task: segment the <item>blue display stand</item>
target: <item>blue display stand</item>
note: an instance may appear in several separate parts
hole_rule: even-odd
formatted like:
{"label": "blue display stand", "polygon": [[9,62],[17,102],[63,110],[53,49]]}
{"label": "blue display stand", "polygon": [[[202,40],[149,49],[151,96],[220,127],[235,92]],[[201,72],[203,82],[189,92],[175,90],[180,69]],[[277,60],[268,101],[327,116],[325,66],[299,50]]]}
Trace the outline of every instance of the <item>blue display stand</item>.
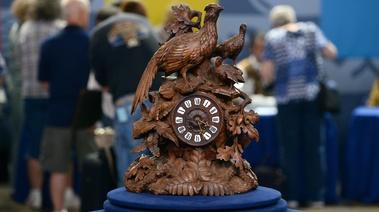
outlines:
{"label": "blue display stand", "polygon": [[233,211],[248,212],[252,211],[257,212],[269,212],[288,211],[286,201],[281,198],[281,193],[273,189],[262,187],[258,187],[258,188],[249,192],[241,194],[228,196],[182,196],[160,195],[155,195],[148,193],[137,193],[129,192],[124,188],[120,188],[113,190],[108,193],[108,198],[104,203],[104,211],[109,212],[117,212],[126,211],[130,212],[159,211]]}

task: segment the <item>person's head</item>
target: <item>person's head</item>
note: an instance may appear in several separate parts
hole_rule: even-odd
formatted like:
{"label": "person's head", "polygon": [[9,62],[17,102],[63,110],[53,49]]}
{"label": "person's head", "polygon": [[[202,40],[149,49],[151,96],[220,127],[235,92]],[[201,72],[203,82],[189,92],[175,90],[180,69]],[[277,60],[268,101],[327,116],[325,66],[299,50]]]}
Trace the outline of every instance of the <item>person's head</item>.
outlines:
{"label": "person's head", "polygon": [[57,19],[60,18],[61,14],[61,10],[60,1],[58,0],[34,0],[34,2],[31,7],[31,11],[30,15],[33,20],[42,21],[52,21]]}
{"label": "person's head", "polygon": [[63,17],[66,21],[68,25],[72,25],[79,26],[84,28],[87,27],[89,19],[89,1],[87,0],[62,0]]}
{"label": "person's head", "polygon": [[120,8],[122,12],[129,13],[137,14],[142,16],[147,17],[147,14],[146,9],[142,3],[136,1],[132,1],[126,0],[121,3]]}
{"label": "person's head", "polygon": [[273,7],[270,13],[270,20],[273,27],[279,27],[287,24],[296,22],[296,15],[295,11],[292,6],[286,5],[280,5]]}
{"label": "person's head", "polygon": [[119,11],[116,7],[112,6],[107,6],[102,8],[97,12],[95,20],[96,24],[96,25],[110,17],[119,13]]}
{"label": "person's head", "polygon": [[251,40],[250,53],[259,59],[260,58],[264,48],[264,33],[262,32],[256,32],[252,35]]}
{"label": "person's head", "polygon": [[14,16],[18,19],[19,23],[21,23],[25,22],[28,18],[30,13],[30,9],[34,2],[36,1],[30,0],[14,0],[11,6],[11,11]]}

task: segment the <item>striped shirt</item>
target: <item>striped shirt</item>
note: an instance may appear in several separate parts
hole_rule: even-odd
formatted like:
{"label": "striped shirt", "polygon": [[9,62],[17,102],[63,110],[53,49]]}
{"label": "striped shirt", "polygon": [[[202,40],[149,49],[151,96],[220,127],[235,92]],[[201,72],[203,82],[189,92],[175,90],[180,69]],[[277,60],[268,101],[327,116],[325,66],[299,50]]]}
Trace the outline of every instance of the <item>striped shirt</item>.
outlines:
{"label": "striped shirt", "polygon": [[19,38],[17,45],[21,63],[21,70],[22,92],[22,97],[35,98],[48,98],[48,93],[42,87],[41,83],[37,81],[38,69],[38,63],[41,43],[47,38],[56,33],[62,28],[62,24],[58,22],[32,21],[27,21],[21,26]]}
{"label": "striped shirt", "polygon": [[316,25],[310,22],[299,22],[298,24],[300,29],[295,32],[290,32],[282,28],[274,28],[267,33],[265,40],[264,60],[271,60],[275,65],[275,94],[278,104],[286,103],[292,100],[312,100],[316,98],[319,90],[318,80],[319,54],[320,50],[326,46],[328,42],[324,35]]}

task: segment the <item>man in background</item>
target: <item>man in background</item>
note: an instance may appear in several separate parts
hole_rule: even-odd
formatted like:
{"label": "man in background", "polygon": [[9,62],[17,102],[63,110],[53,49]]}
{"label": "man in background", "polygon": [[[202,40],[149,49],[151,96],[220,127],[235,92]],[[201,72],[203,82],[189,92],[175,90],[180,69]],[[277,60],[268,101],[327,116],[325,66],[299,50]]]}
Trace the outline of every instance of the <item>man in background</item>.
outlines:
{"label": "man in background", "polygon": [[86,88],[90,69],[90,65],[88,56],[89,44],[89,38],[85,31],[88,24],[89,6],[88,0],[62,0],[63,16],[67,23],[67,25],[60,33],[44,42],[41,47],[39,67],[39,79],[43,84],[49,93],[47,125],[44,131],[41,153],[41,163],[43,168],[51,173],[50,186],[51,199],[53,203],[54,211],[66,211],[64,208],[64,195],[67,185],[70,162],[72,154],[72,147],[75,143],[79,161],[89,153],[96,151],[96,147],[90,132],[86,130],[72,131],[71,126],[76,108],[78,98],[82,89]]}
{"label": "man in background", "polygon": [[[94,70],[96,79],[103,88],[107,90],[112,94],[116,112],[114,125],[116,133],[115,144],[116,161],[118,174],[118,179],[119,185],[122,185],[124,173],[132,161],[136,159],[138,155],[131,151],[139,143],[132,136],[132,128],[133,122],[139,118],[138,111],[134,116],[130,115],[132,99],[141,76],[148,62],[158,47],[158,41],[153,32],[153,29],[148,22],[146,18],[146,10],[142,4],[134,1],[125,1],[120,6],[123,13],[112,17],[108,19],[95,28],[91,40],[91,48],[90,52],[92,65]],[[154,87],[157,88],[157,83]]]}

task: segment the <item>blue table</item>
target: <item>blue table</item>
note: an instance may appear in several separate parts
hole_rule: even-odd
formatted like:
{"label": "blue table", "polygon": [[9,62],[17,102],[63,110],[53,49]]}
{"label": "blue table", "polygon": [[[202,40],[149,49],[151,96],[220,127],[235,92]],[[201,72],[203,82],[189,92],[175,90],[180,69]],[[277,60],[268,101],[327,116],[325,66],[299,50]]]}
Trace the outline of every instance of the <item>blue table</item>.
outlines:
{"label": "blue table", "polygon": [[[278,136],[278,132],[276,120],[276,109],[271,112],[260,113],[257,111],[260,116],[260,120],[256,127],[260,134],[260,142],[253,142],[244,150],[244,158],[250,162],[253,168],[253,169],[260,166],[266,166],[276,168],[280,168],[280,158]],[[325,114],[323,131],[322,136],[325,142],[326,168],[326,173],[325,186],[326,190],[325,195],[325,202],[330,203],[336,203],[338,200],[336,190],[338,175],[338,152],[337,131],[337,127],[335,122],[330,114]]]}
{"label": "blue table", "polygon": [[348,140],[346,146],[346,152],[344,164],[344,174],[342,177],[342,192],[343,196],[350,200],[359,201],[366,203],[375,203],[379,202],[379,108],[375,108],[359,107],[353,111]]}
{"label": "blue table", "polygon": [[152,211],[221,211],[261,212],[269,212],[288,211],[286,201],[281,198],[280,192],[266,187],[258,187],[257,189],[245,193],[228,196],[182,196],[160,195],[155,195],[148,193],[137,193],[129,192],[124,188],[120,188],[113,190],[108,193],[108,198],[104,205],[104,211],[108,212],[125,211],[133,212]]}

